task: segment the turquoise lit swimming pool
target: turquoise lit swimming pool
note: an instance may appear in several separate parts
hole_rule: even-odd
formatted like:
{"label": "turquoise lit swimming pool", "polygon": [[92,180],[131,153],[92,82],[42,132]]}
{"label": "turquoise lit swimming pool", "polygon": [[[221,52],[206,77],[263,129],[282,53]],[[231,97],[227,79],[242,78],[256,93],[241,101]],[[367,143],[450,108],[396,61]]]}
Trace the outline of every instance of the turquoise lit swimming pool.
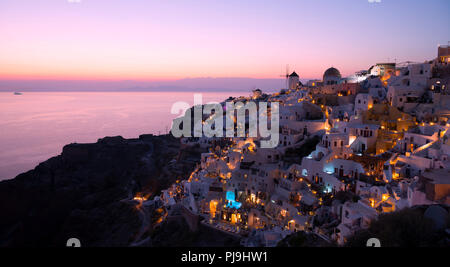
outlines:
{"label": "turquoise lit swimming pool", "polygon": [[232,208],[239,209],[242,205],[242,203],[236,201],[235,193],[232,191],[227,191],[226,196],[226,200],[228,201],[227,206],[227,207]]}

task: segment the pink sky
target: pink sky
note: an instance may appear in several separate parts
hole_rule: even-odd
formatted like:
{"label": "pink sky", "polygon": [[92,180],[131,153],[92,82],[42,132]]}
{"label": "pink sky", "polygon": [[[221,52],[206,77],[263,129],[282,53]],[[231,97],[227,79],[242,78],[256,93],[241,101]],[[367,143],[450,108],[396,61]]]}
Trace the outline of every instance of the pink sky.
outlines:
{"label": "pink sky", "polygon": [[287,63],[303,78],[320,78],[324,70],[331,66],[338,68],[343,75],[348,75],[378,62],[396,58],[398,62],[409,60],[421,62],[436,57],[438,43],[446,43],[450,38],[448,28],[450,22],[448,14],[449,4],[447,0],[415,1],[397,0],[371,4],[366,0],[350,0],[258,1],[254,0],[230,1],[173,0],[169,1],[82,0],[78,5],[62,0],[2,0],[0,4],[0,79],[18,80],[23,79],[65,79],[156,80],[179,79],[189,77],[232,77],[277,78],[284,73]]}

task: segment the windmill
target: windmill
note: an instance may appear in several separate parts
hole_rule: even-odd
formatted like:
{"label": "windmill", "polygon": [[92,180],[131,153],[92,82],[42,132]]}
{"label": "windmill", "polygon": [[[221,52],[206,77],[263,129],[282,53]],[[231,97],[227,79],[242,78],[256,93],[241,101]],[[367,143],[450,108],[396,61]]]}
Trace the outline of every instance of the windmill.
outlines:
{"label": "windmill", "polygon": [[285,77],[285,84],[286,82],[285,87],[286,85],[285,89],[288,89],[288,85],[289,71],[289,66],[287,63],[286,68],[286,74],[284,75],[280,75],[280,77]]}

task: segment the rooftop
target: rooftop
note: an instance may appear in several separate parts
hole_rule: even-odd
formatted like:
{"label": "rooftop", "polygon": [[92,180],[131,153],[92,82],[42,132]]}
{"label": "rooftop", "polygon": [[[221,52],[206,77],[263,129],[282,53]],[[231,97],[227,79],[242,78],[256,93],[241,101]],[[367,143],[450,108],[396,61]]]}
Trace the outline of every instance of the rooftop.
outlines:
{"label": "rooftop", "polygon": [[429,180],[431,183],[436,184],[450,184],[450,170],[446,169],[432,169],[434,170],[429,170],[422,173],[422,177],[423,177]]}

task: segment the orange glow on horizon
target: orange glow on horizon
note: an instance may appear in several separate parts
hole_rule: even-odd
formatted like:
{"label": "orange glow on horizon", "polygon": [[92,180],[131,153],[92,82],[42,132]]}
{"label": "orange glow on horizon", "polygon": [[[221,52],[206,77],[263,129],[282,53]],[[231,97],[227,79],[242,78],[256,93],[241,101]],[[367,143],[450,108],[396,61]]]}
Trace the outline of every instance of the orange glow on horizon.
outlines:
{"label": "orange glow on horizon", "polygon": [[[12,70],[2,71],[0,67],[0,80],[109,80],[113,81],[116,80],[129,80],[152,81],[177,80],[182,79],[211,78],[237,78],[260,79],[278,79],[283,80],[275,73],[248,73],[244,70],[240,73],[218,73],[204,74],[199,71],[198,73],[184,74],[182,72],[164,73],[141,73],[137,72],[133,73],[123,72],[117,73],[104,71],[90,72],[67,72],[57,71],[35,72],[28,72],[24,70],[10,71]],[[315,74],[311,74],[300,78],[307,80],[313,79]]]}
{"label": "orange glow on horizon", "polygon": [[69,73],[27,73],[23,71],[19,72],[14,72],[2,73],[0,69],[0,80],[62,80],[60,81],[69,80],[114,81],[126,80],[147,81],[165,81],[185,79],[210,78],[237,78],[260,79],[280,79],[279,77],[268,74],[232,75],[224,75],[218,74],[213,76],[211,75],[183,75],[175,73],[171,74],[130,74],[122,73],[124,74],[101,73],[98,74],[94,73],[77,73],[73,72]]}

